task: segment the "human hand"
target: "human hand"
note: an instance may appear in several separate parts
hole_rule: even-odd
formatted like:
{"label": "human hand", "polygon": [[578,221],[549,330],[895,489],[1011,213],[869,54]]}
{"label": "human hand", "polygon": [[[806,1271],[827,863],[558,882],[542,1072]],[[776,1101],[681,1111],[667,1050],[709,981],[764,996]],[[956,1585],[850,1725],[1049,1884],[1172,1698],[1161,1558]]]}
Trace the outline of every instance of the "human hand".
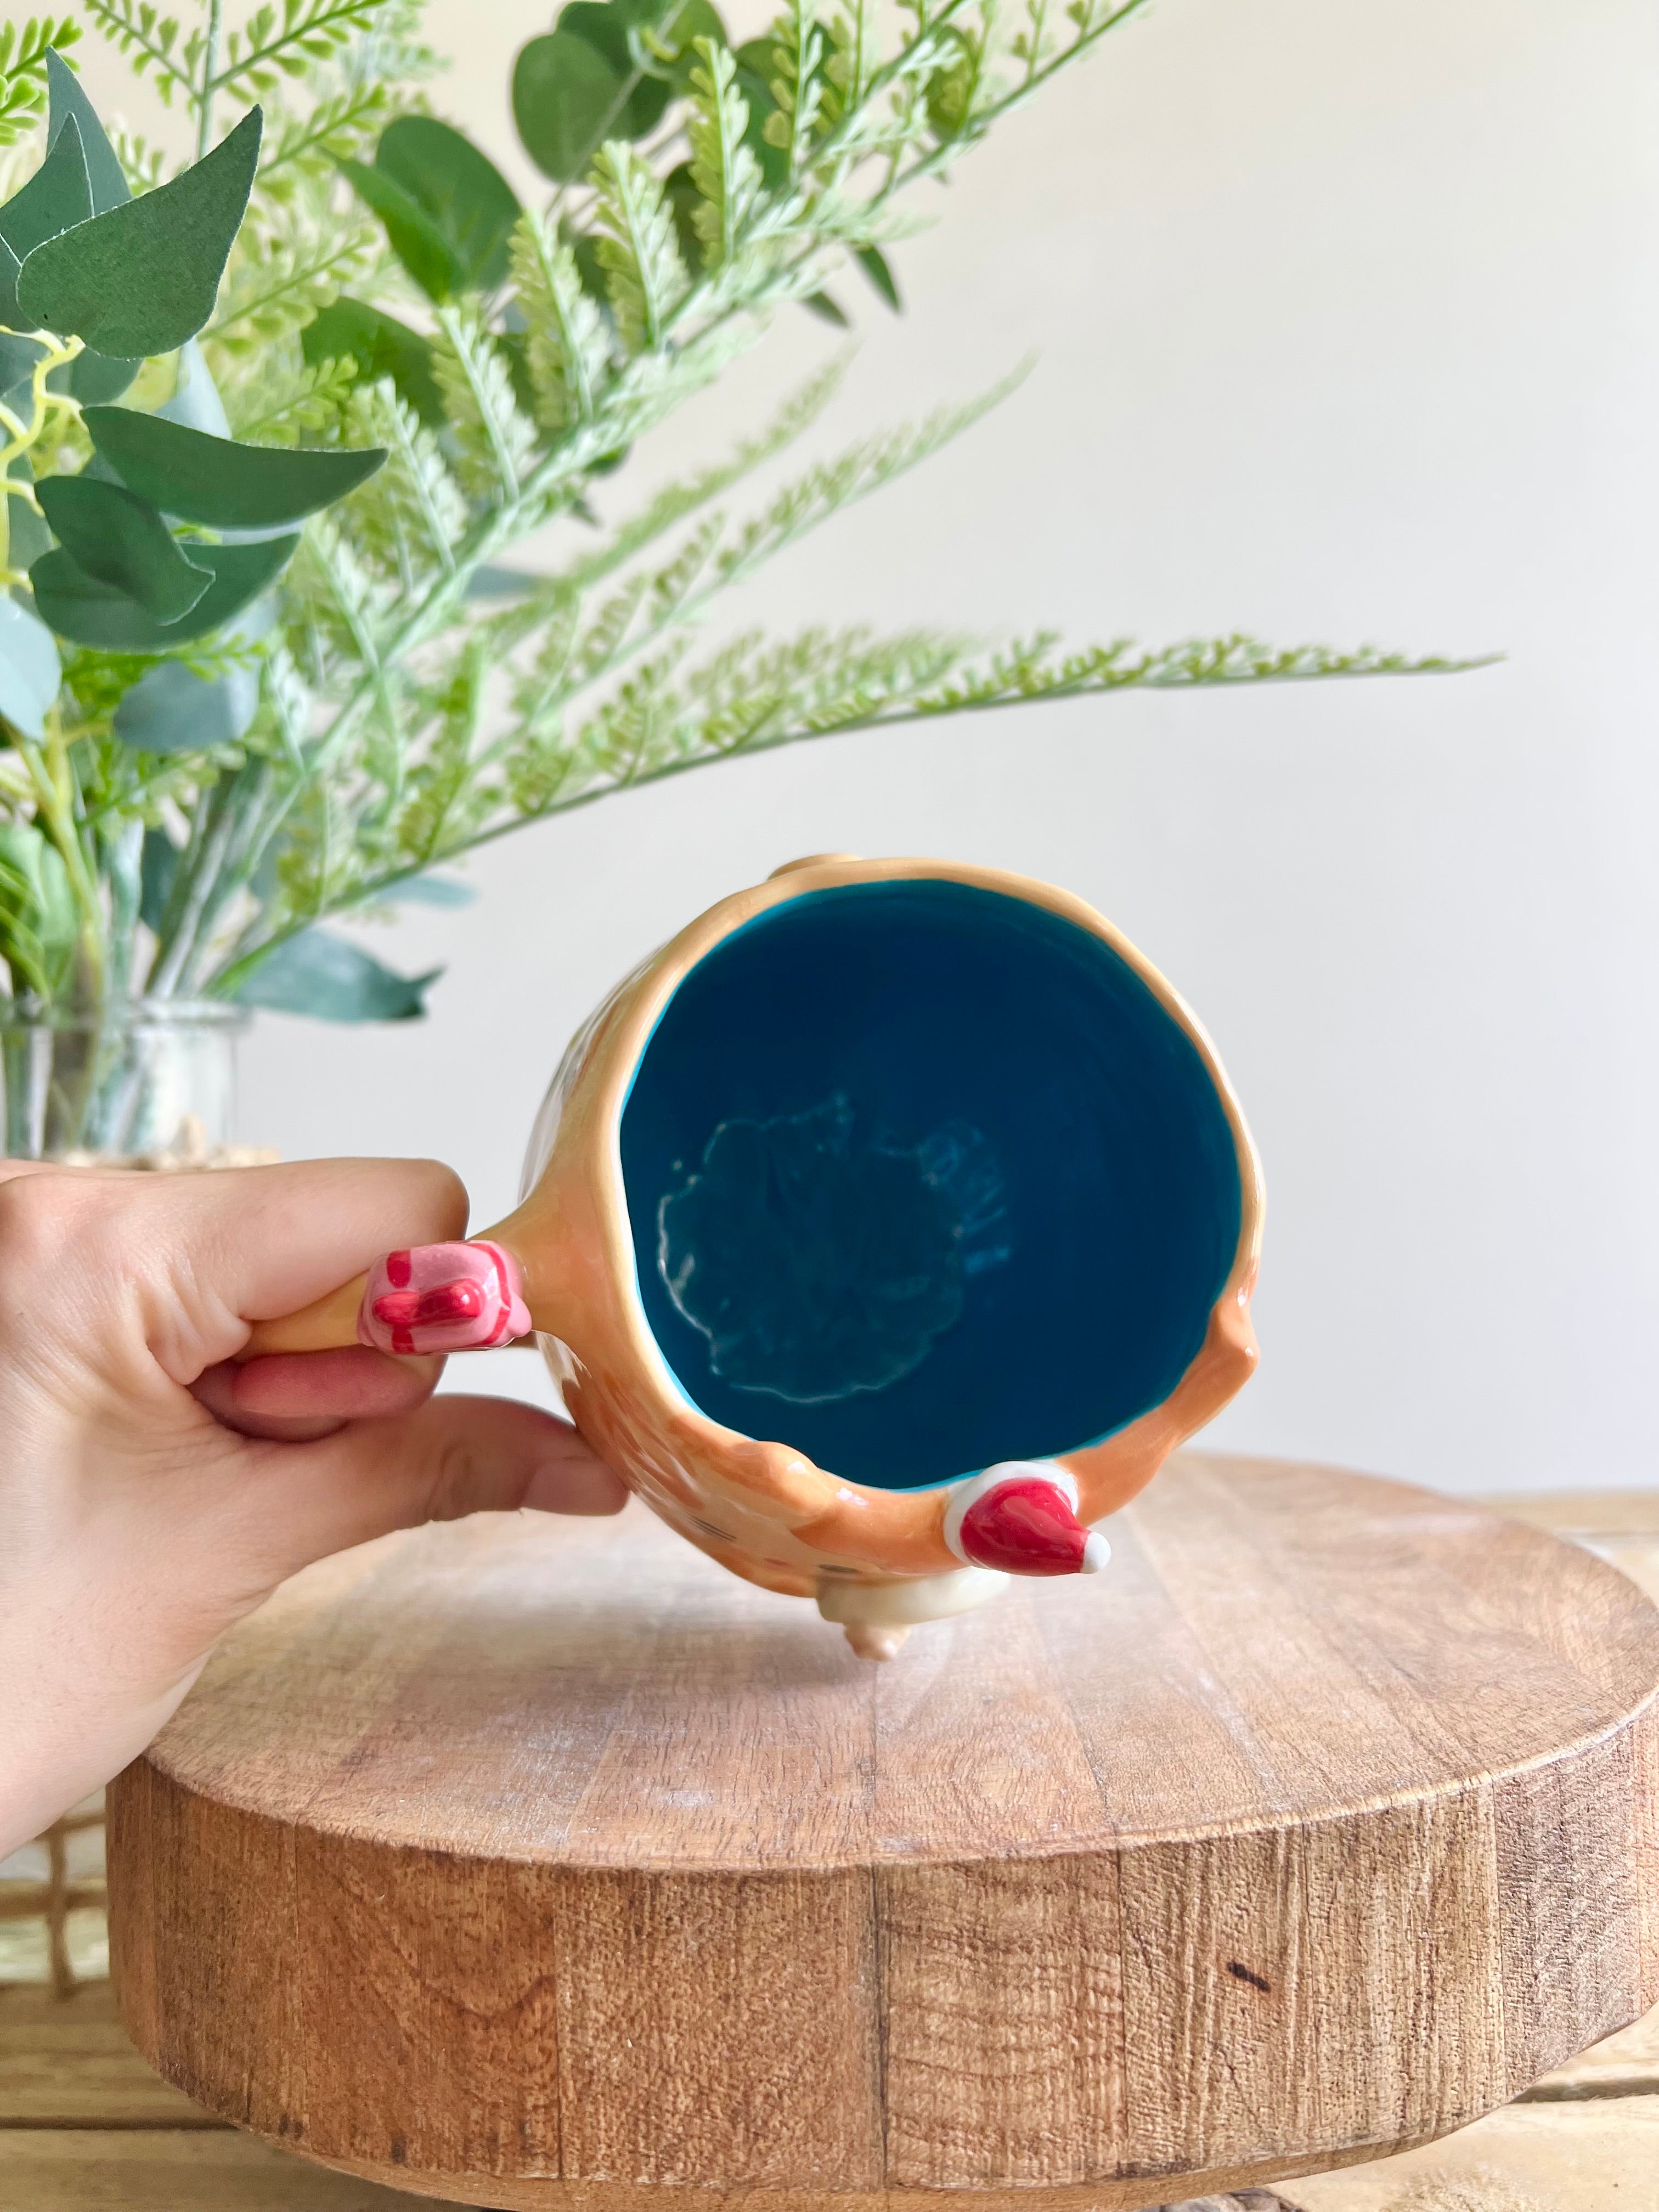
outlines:
{"label": "human hand", "polygon": [[393,1529],[494,1509],[609,1514],[623,1503],[624,1487],[568,1425],[520,1402],[431,1394],[442,1362],[392,1358],[365,1347],[234,1364],[254,1321],[293,1312],[394,1248],[463,1236],[467,1198],[452,1172],[432,1163],[343,1160],[179,1176],[58,1169],[0,1161],[0,1858],[136,1757],[173,1711],[222,1634],[305,1565]]}

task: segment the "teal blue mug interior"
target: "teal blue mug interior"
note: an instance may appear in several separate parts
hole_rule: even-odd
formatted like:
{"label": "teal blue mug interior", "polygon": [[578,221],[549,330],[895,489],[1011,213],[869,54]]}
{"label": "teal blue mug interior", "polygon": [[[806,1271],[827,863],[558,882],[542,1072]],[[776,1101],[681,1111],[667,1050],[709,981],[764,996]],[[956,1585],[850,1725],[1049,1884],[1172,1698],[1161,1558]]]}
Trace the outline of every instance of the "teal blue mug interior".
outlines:
{"label": "teal blue mug interior", "polygon": [[773,906],[722,939],[678,982],[641,1054],[623,1112],[619,1146],[640,1298],[651,1332],[686,1400],[711,1419],[745,1434],[782,1441],[842,1478],[887,1491],[931,1487],[1006,1460],[1051,1457],[1109,1437],[1166,1399],[1199,1352],[1238,1249],[1243,1200],[1233,1128],[1206,1065],[1190,1037],[1129,963],[1100,937],[1026,898],[944,879],[909,878],[811,890]]}

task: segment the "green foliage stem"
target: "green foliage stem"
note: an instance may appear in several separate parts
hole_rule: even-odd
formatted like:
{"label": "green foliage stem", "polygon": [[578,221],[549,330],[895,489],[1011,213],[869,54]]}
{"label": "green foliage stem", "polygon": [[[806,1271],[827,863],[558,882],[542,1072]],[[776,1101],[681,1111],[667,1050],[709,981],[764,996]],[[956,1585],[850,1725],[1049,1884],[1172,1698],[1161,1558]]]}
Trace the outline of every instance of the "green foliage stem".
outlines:
{"label": "green foliage stem", "polygon": [[[787,0],[766,35],[734,48],[710,0],[577,0],[520,53],[513,98],[524,146],[556,189],[527,210],[483,152],[427,112],[419,0],[200,0],[194,20],[138,0],[81,0],[82,15],[191,124],[196,161],[182,173],[135,140],[110,144],[60,62],[79,27],[53,17],[0,33],[0,142],[28,126],[52,71],[54,135],[74,123],[103,182],[96,216],[11,256],[13,278],[46,328],[0,330],[0,532],[9,531],[0,694],[17,712],[0,730],[0,952],[15,990],[76,1004],[104,994],[198,993],[382,1019],[416,1012],[429,977],[401,979],[319,925],[367,910],[521,825],[705,765],[824,736],[1122,691],[1444,671],[1451,662],[1219,638],[1148,650],[1122,641],[1067,654],[1048,635],[1000,649],[931,630],[700,637],[730,593],[793,544],[951,444],[1012,386],[807,465],[738,514],[724,502],[813,428],[843,364],[831,360],[763,430],[629,512],[611,483],[639,441],[708,386],[794,305],[846,319],[824,288],[854,261],[885,313],[902,308],[890,257],[915,199],[1012,112],[1144,10],[1146,0],[911,0],[889,19],[869,0]],[[134,289],[108,241],[166,252],[156,276]],[[535,538],[533,572],[512,558]]]}

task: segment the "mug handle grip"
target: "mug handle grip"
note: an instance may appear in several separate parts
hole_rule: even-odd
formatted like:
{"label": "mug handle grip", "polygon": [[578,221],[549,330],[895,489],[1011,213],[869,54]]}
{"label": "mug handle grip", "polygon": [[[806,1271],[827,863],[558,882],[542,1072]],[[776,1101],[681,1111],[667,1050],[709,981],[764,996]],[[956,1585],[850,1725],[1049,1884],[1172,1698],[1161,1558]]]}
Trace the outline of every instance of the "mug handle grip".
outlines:
{"label": "mug handle grip", "polygon": [[487,1237],[401,1249],[386,1255],[371,1269],[293,1315],[255,1323],[240,1359],[364,1345],[396,1356],[421,1356],[501,1346],[529,1336],[536,1328],[526,1297],[523,1270],[509,1249]]}

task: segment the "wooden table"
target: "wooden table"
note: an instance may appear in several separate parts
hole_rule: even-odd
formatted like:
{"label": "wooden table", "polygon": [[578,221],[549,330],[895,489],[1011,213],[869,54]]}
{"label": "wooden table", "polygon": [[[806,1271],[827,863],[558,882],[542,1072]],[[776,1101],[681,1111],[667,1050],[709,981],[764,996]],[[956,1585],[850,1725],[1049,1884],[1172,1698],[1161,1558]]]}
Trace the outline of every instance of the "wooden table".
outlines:
{"label": "wooden table", "polygon": [[[116,2022],[107,1987],[93,1986],[62,2005],[33,1990],[0,1991],[0,2212],[88,2212],[94,2205],[135,2212],[349,2212],[443,2210],[430,2197],[416,2197],[305,2165],[214,2119],[165,2084],[138,2059]],[[1431,2192],[1409,2199],[1415,2212],[1436,2203],[1435,2177],[1496,2175],[1513,2185],[1510,2197],[1492,2196],[1492,2212],[1512,2212],[1517,2191],[1546,2212],[1659,2212],[1659,2013],[1540,2081],[1517,2103],[1439,2142],[1405,2156],[1281,2185],[1284,2202],[1311,2212],[1386,2212],[1414,2181]],[[1659,1596],[1659,1498],[1583,1497],[1512,1502],[1518,1515],[1578,1537]],[[1444,2195],[1456,2212],[1473,2212],[1479,2197]]]}
{"label": "wooden table", "polygon": [[[0,2212],[465,2212],[462,2209],[323,2171],[213,2119],[160,2080],[137,2057],[116,2020],[108,1984],[90,1984],[64,2004],[34,1989],[0,1991]],[[1301,2212],[1382,2212],[1415,2181],[1483,2175],[1505,2180],[1544,2212],[1653,2212],[1659,2204],[1659,2011],[1542,2081],[1522,2100],[1425,2150],[1322,2177],[1284,2183],[1277,2194]],[[1516,2212],[1514,2201],[1493,2193],[1493,2212]],[[1659,1538],[1647,1551],[1659,1587]],[[1456,2212],[1475,2212],[1474,2203],[1447,2197]]]}

